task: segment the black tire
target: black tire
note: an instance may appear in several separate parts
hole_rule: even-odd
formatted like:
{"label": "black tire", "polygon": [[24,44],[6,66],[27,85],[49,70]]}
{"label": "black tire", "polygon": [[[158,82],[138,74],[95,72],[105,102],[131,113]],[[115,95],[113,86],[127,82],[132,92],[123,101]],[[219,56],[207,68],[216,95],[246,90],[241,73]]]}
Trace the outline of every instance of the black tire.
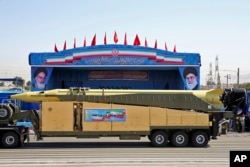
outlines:
{"label": "black tire", "polygon": [[6,104],[0,104],[0,120],[4,120],[8,119],[12,116],[13,112],[13,111],[10,106],[9,106]]}
{"label": "black tire", "polygon": [[23,140],[23,142],[27,140],[26,139],[28,138],[28,135],[24,135]]}
{"label": "black tire", "polygon": [[147,136],[149,141],[151,141],[151,135],[149,135]]}
{"label": "black tire", "polygon": [[201,131],[197,131],[193,133],[191,137],[191,142],[193,146],[198,147],[203,147],[207,146],[208,142],[208,136],[205,132]]}
{"label": "black tire", "polygon": [[17,147],[20,143],[20,140],[18,135],[14,132],[5,132],[2,136],[2,146],[6,148],[13,148]]}
{"label": "black tire", "polygon": [[151,136],[150,134],[151,141],[150,139],[152,146],[157,147],[163,147],[167,146],[168,142],[168,136],[166,132],[162,131],[155,131]]}
{"label": "black tire", "polygon": [[182,131],[177,131],[176,133],[175,131],[171,137],[171,144],[176,147],[183,147],[187,146],[188,142],[188,136],[186,132]]}

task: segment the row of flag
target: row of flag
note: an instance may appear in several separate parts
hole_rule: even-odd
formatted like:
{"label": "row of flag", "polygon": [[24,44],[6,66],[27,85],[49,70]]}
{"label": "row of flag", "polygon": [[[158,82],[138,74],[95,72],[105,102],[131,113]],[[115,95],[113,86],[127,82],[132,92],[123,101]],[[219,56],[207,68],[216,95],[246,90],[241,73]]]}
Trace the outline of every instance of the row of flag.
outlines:
{"label": "row of flag", "polygon": [[[133,45],[136,46],[140,46],[141,44],[138,34],[136,34]],[[115,30],[113,39],[115,44],[119,43],[118,42],[118,36]],[[91,44],[91,46],[95,46],[96,44],[96,34],[95,34],[92,39]],[[124,45],[127,45],[127,35],[125,32],[124,41]],[[104,45],[108,44],[107,43],[107,39],[106,34],[105,32],[104,41]],[[146,37],[145,39],[144,46],[147,47],[148,47],[148,43]],[[64,43],[63,50],[66,50],[67,48],[66,40]],[[85,36],[83,43],[83,47],[86,47],[86,38]],[[59,51],[56,44],[55,43],[54,50],[56,52],[58,52]],[[73,48],[76,48],[76,40],[74,37],[74,41]],[[157,49],[157,40],[155,40],[154,48]],[[167,45],[165,41],[165,50],[168,51]],[[174,52],[176,52],[176,45],[174,45],[173,53]]]}

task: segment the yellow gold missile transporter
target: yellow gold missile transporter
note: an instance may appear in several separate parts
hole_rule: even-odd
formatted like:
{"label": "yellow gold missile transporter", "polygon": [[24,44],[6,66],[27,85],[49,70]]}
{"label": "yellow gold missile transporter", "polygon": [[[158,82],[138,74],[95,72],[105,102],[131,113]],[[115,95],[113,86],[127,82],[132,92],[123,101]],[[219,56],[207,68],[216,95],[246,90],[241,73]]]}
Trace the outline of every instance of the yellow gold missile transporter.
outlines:
{"label": "yellow gold missile transporter", "polygon": [[15,112],[6,120],[13,121],[18,118],[23,117],[30,117],[36,134],[39,140],[43,137],[61,137],[96,138],[108,136],[115,137],[122,139],[138,139],[147,136],[152,146],[161,147],[167,146],[169,143],[177,147],[184,147],[190,144],[196,147],[203,147],[207,146],[209,140],[216,137],[218,133],[218,121],[232,112],[223,110],[226,106],[223,103],[227,97],[223,89],[201,90],[197,91],[165,90],[123,90],[101,89],[75,88],[68,89],[57,89],[40,92],[28,92],[10,96],[12,99],[30,102],[38,102],[42,105],[38,116],[35,111]]}

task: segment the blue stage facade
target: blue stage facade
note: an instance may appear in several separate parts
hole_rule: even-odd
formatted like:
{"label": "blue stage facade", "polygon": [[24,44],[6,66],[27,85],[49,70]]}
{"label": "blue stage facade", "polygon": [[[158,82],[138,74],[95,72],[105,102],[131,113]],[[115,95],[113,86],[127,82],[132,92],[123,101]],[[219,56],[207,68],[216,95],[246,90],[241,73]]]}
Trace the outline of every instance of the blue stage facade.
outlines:
{"label": "blue stage facade", "polygon": [[81,47],[55,52],[33,53],[29,53],[29,64],[31,67],[31,81],[34,83],[37,72],[37,70],[42,68],[46,69],[45,88],[36,88],[35,84],[32,84],[32,91],[53,89],[58,88],[81,87],[99,88],[118,89],[171,89],[180,90],[187,89],[186,86],[185,69],[190,67],[195,69],[198,84],[194,89],[200,89],[200,67],[201,65],[200,54],[196,53],[180,53],[147,47],[130,45],[110,44],[108,45],[100,45]]}

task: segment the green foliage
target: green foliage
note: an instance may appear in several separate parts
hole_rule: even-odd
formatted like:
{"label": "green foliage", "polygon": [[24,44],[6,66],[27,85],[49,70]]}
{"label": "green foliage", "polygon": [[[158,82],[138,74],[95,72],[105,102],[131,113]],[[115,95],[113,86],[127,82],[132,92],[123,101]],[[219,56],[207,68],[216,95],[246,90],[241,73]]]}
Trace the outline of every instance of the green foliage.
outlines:
{"label": "green foliage", "polygon": [[30,91],[31,89],[31,85],[26,85],[25,84],[24,89]]}
{"label": "green foliage", "polygon": [[24,85],[24,89],[30,91],[31,89],[31,81],[27,81],[25,87]]}
{"label": "green foliage", "polygon": [[[18,87],[24,88],[26,90],[31,90],[31,81],[27,81],[25,84],[25,80],[21,77],[19,77],[17,76],[15,80],[16,81],[12,81],[13,86]],[[3,80],[1,83],[0,81],[0,87],[6,86],[6,84]]]}
{"label": "green foliage", "polygon": [[[248,91],[250,91],[250,83],[241,83],[240,85],[239,83],[239,87],[237,84],[233,84],[233,88],[243,88],[247,90]],[[208,86],[200,85],[200,89],[203,90],[211,89],[212,88],[208,88]]]}
{"label": "green foliage", "polygon": [[241,88],[245,88],[248,92],[250,89],[250,83],[241,83],[243,84],[239,84],[240,89]]}
{"label": "green foliage", "polygon": [[25,80],[23,78],[16,76],[16,81],[11,82],[14,84],[12,85],[15,85],[17,87],[23,87],[25,83]]}
{"label": "green foliage", "polygon": [[29,81],[27,82],[26,83],[27,86],[31,86],[31,81]]}

